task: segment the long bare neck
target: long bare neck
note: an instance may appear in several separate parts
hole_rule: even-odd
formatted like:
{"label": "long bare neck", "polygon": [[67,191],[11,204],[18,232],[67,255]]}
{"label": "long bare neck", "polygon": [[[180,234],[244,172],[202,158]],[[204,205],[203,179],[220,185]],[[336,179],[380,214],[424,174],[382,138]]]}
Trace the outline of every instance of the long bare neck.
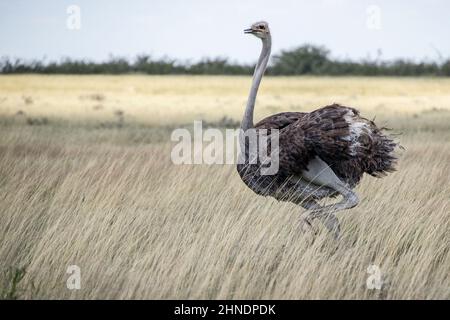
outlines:
{"label": "long bare neck", "polygon": [[269,60],[271,49],[271,39],[269,34],[267,38],[262,39],[262,48],[254,73],[251,87],[243,119],[241,125],[241,129],[246,130],[254,127],[253,118],[254,110],[256,99],[257,94],[260,83],[265,71]]}

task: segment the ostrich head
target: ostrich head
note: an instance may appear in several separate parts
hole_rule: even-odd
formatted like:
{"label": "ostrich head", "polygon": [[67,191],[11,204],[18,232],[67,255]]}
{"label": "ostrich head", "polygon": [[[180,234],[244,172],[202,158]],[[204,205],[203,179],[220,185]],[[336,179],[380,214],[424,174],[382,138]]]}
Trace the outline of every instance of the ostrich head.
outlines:
{"label": "ostrich head", "polygon": [[264,39],[268,37],[269,37],[270,33],[269,27],[267,22],[263,21],[260,21],[255,23],[249,28],[244,30],[244,33],[252,34],[259,38]]}

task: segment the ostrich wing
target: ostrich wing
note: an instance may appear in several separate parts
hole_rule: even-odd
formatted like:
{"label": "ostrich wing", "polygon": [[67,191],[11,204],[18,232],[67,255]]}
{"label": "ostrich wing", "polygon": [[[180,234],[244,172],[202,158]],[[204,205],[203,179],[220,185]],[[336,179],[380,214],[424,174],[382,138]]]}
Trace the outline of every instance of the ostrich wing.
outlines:
{"label": "ostrich wing", "polygon": [[307,114],[308,113],[294,112],[285,112],[272,115],[258,122],[255,126],[256,129],[276,129],[280,130],[294,123]]}
{"label": "ostrich wing", "polygon": [[355,109],[334,104],[316,110],[310,113],[293,113],[293,112],[277,114],[261,121],[254,127],[268,129],[275,128],[280,130],[280,138],[279,142],[280,150],[279,156],[280,174],[285,175],[298,175],[307,169],[307,165],[313,158],[318,157],[327,163],[339,177],[351,185],[355,185],[360,179],[364,172],[377,176],[386,171],[392,171],[395,158],[392,153],[396,146],[392,140],[382,134],[373,122],[359,116],[359,112]]}
{"label": "ostrich wing", "polygon": [[280,130],[280,138],[279,142],[280,150],[279,156],[280,174],[286,175],[301,174],[302,171],[307,169],[308,162],[316,156],[320,157],[325,161],[334,157],[341,159],[347,159],[348,142],[340,139],[348,135],[348,125],[343,118],[349,108],[342,107],[333,105],[316,110],[310,113],[292,112],[279,113],[268,117],[262,120],[255,125],[255,129],[276,129]]}

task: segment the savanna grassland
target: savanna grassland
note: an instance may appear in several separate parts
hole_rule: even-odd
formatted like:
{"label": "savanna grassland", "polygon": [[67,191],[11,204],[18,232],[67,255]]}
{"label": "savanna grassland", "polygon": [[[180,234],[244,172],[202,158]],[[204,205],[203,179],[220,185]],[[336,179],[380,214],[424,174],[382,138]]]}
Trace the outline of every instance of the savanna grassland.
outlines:
{"label": "savanna grassland", "polygon": [[[212,127],[236,126],[242,114],[251,77],[151,76],[25,76],[0,76],[0,294],[2,298],[70,298],[74,299],[109,298],[123,299],[130,298],[316,299],[357,298],[382,299],[450,299],[450,78],[365,78],[267,77],[263,81],[256,107],[256,119],[281,111],[306,111],[335,102],[357,107],[363,115],[393,129],[405,150],[400,152],[398,171],[380,180],[366,176],[356,190],[362,200],[358,207],[338,214],[342,227],[342,238],[337,242],[317,223],[318,235],[302,231],[299,221],[303,209],[291,204],[257,196],[245,187],[232,165],[174,165],[169,157],[173,145],[169,137],[174,128],[191,126],[193,120],[205,120]],[[369,265],[379,266],[382,284],[381,290],[369,290],[366,285]],[[66,286],[70,264],[81,268],[81,290],[69,290]]]}

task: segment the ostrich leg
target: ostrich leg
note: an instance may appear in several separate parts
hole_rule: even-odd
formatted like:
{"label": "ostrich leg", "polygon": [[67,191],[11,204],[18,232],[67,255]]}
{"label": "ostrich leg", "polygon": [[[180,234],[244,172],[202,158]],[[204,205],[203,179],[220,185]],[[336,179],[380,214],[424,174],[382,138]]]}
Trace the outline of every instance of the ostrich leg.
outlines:
{"label": "ostrich leg", "polygon": [[333,235],[336,240],[339,236],[340,230],[340,225],[339,221],[333,212],[327,212],[321,211],[324,207],[320,206],[315,200],[306,200],[299,204],[307,210],[301,217],[301,226],[304,232],[307,229],[313,229],[313,233],[317,235],[317,231],[312,224],[312,220],[317,218],[320,219],[325,226]]}
{"label": "ostrich leg", "polygon": [[310,210],[307,214],[307,219],[311,219],[320,218],[328,229],[333,232],[334,235],[337,239],[340,227],[339,222],[334,213],[338,211],[351,208],[357,205],[359,201],[357,195],[338,178],[333,171],[324,161],[317,157],[308,164],[308,170],[306,170],[302,173],[302,177],[306,180],[316,185],[331,188],[342,195],[343,199],[338,203],[325,206],[321,206],[314,202],[308,201],[304,207]]}
{"label": "ostrich leg", "polygon": [[314,200],[305,200],[303,201],[296,204],[298,204],[307,210],[306,212],[301,215],[300,219],[301,227],[304,233],[307,229],[312,229],[313,233],[317,235],[317,230],[313,227],[312,222],[312,217],[310,216],[311,212],[308,211],[311,210],[317,210],[321,208],[321,206]]}

